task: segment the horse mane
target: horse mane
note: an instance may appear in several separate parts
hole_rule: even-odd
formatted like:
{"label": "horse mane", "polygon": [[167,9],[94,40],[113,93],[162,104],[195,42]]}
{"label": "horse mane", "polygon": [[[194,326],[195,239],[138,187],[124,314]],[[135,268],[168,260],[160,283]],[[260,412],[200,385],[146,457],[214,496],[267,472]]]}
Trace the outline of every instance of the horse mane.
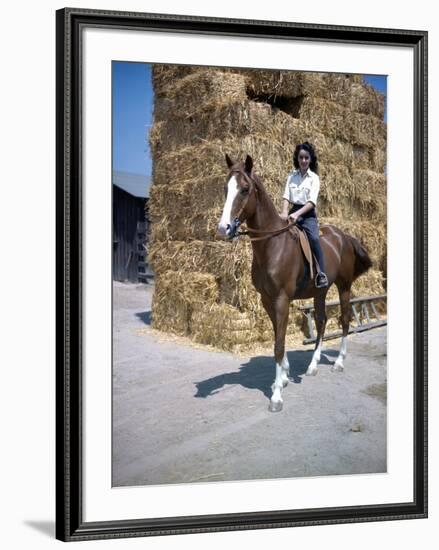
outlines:
{"label": "horse mane", "polygon": [[252,172],[251,176],[255,184],[257,190],[260,196],[265,198],[273,207],[276,211],[277,213],[273,200],[269,194],[268,193],[260,177],[258,174],[252,171]]}

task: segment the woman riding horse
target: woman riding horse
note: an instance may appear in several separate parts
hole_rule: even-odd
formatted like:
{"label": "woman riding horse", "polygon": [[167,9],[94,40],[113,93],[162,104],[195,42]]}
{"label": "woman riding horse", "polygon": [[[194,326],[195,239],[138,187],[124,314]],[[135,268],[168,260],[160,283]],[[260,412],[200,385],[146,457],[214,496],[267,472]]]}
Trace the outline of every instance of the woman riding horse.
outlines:
{"label": "woman riding horse", "polygon": [[320,288],[328,287],[328,279],[325,272],[324,259],[319,237],[319,226],[316,213],[316,207],[320,184],[318,173],[318,160],[313,146],[309,142],[296,145],[293,157],[294,170],[288,175],[283,196],[283,208],[280,217],[285,220],[290,219],[304,230],[307,235],[318,264],[317,274],[315,280],[315,287]]}
{"label": "woman riding horse", "polygon": [[[289,363],[285,349],[285,339],[289,313],[289,305],[292,300],[313,298],[317,330],[316,345],[306,375],[315,375],[320,358],[326,323],[325,299],[329,286],[317,289],[307,274],[307,270],[298,235],[293,223],[287,224],[280,216],[260,179],[254,171],[252,158],[248,155],[245,160],[236,162],[226,155],[226,160],[229,170],[228,180],[225,188],[226,198],[218,229],[219,235],[230,241],[237,237],[241,223],[247,222],[247,232],[251,240],[253,252],[252,271],[252,281],[261,298],[263,306],[272,322],[274,331],[274,353],[276,364],[276,371],[269,411],[276,412],[282,410],[283,402],[281,391],[288,382]],[[341,313],[342,337],[339,354],[331,370],[343,371],[347,348],[347,338],[351,313],[350,299],[352,283],[370,268],[372,263],[367,252],[358,240],[332,225],[326,225],[322,228],[322,246],[329,285],[335,284],[339,292]],[[310,201],[304,202],[304,207],[312,202],[313,197],[310,193]]]}

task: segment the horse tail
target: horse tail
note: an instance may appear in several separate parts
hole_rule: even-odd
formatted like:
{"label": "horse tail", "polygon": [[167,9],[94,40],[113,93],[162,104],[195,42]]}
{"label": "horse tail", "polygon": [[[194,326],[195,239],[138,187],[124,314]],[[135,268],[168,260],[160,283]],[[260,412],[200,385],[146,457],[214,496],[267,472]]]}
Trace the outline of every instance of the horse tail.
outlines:
{"label": "horse tail", "polygon": [[373,264],[371,259],[367,251],[357,238],[348,235],[354,250],[355,261],[354,266],[354,279],[358,278],[361,275],[371,268]]}

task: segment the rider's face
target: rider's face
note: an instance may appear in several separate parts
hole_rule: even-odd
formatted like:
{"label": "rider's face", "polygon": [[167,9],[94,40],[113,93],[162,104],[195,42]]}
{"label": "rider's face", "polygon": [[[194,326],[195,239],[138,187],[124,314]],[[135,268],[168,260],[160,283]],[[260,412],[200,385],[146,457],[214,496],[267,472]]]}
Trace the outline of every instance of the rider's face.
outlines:
{"label": "rider's face", "polygon": [[298,157],[299,167],[302,172],[306,172],[308,170],[310,163],[311,159],[310,154],[306,151],[302,149],[302,150],[299,151]]}

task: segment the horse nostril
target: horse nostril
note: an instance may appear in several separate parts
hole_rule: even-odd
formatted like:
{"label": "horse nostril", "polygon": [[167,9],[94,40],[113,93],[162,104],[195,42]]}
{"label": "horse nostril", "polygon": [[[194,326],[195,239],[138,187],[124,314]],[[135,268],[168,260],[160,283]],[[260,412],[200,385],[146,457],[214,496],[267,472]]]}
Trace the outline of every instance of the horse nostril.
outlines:
{"label": "horse nostril", "polygon": [[226,234],[226,229],[223,225],[219,224],[217,228],[218,234],[221,236],[225,236]]}

